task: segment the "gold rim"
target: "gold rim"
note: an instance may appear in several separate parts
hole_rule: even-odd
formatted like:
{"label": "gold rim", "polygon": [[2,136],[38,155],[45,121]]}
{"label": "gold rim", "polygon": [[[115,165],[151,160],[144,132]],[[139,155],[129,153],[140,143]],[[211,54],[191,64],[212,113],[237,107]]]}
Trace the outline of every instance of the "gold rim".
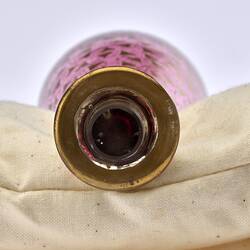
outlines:
{"label": "gold rim", "polygon": [[[73,83],[63,96],[59,104],[55,115],[54,126],[54,135],[57,148],[62,159],[69,170],[82,181],[98,188],[109,190],[127,190],[134,189],[150,181],[162,173],[171,161],[175,153],[179,140],[180,128],[178,114],[175,106],[172,100],[165,90],[154,79],[142,72],[126,67],[108,67],[93,71],[85,75]],[[138,93],[145,97],[149,101],[156,116],[158,125],[158,135],[154,147],[146,156],[143,160],[133,167],[119,170],[110,170],[102,168],[92,162],[80,149],[75,131],[74,117],[81,103],[90,95],[96,91],[103,88],[111,88],[118,87],[129,89]]]}

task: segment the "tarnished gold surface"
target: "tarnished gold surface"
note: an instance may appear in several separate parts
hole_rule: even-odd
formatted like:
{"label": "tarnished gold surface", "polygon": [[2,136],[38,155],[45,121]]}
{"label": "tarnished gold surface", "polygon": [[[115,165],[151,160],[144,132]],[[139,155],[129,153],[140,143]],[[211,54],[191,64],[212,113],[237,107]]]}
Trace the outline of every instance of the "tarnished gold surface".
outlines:
{"label": "tarnished gold surface", "polygon": [[[175,153],[178,143],[180,130],[178,114],[174,103],[164,89],[153,79],[149,76],[136,70],[125,67],[108,67],[102,69],[96,70],[85,75],[73,83],[64,95],[59,104],[56,112],[54,124],[54,133],[56,145],[59,153],[65,164],[71,172],[81,180],[98,188],[109,190],[130,190],[138,187],[150,181],[162,173],[171,161]],[[103,88],[111,88],[113,87],[123,87],[139,93],[148,99],[155,113],[158,124],[158,136],[154,146],[147,156],[134,167],[118,170],[111,170],[102,168],[92,162],[81,150],[79,146],[75,131],[74,118],[77,111],[82,102],[90,95],[97,90]]]}

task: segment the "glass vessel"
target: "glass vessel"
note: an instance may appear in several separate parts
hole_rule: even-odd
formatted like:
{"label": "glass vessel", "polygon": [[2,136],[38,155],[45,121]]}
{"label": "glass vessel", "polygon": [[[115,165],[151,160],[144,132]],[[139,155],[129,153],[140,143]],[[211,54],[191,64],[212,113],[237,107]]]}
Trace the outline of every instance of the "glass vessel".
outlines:
{"label": "glass vessel", "polygon": [[56,65],[50,74],[42,90],[39,105],[52,110],[57,110],[55,118],[55,139],[59,153],[68,168],[81,180],[100,188],[115,190],[132,189],[148,182],[160,174],[169,164],[176,150],[179,138],[179,126],[178,111],[206,96],[205,88],[193,66],[182,54],[169,44],[157,38],[137,32],[113,32],[100,35],[87,40],[79,44],[69,51]]}

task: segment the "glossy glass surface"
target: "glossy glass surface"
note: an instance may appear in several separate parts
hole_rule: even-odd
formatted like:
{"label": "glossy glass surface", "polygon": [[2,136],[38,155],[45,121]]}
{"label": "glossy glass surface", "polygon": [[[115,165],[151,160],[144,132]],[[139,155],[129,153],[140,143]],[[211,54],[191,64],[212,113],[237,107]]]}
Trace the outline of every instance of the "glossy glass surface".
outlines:
{"label": "glossy glass surface", "polygon": [[55,110],[61,98],[69,86],[77,79],[89,72],[97,69],[112,66],[123,66],[133,68],[148,74],[164,87],[167,92],[172,98],[179,110],[189,105],[206,96],[204,87],[200,79],[195,70],[188,60],[182,54],[169,44],[157,38],[140,33],[132,32],[114,32],[100,35],[85,41],[79,44],[69,51],[56,65],[50,74],[43,88],[40,99],[40,106],[53,110]]}

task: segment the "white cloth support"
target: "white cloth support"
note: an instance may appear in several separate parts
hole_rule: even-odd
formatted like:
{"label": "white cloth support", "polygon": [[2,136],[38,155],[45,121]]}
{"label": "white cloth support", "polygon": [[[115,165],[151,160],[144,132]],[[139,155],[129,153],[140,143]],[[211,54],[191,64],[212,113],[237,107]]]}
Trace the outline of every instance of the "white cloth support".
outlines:
{"label": "white cloth support", "polygon": [[115,192],[98,190],[83,183],[70,173],[59,158],[53,139],[53,113],[39,108],[7,102],[0,102],[0,250],[45,249],[49,250],[114,249],[195,249],[206,247],[210,250],[250,249],[250,188],[250,85],[244,85],[206,99],[180,112],[181,134],[179,146],[173,161],[162,175],[136,192]]}

